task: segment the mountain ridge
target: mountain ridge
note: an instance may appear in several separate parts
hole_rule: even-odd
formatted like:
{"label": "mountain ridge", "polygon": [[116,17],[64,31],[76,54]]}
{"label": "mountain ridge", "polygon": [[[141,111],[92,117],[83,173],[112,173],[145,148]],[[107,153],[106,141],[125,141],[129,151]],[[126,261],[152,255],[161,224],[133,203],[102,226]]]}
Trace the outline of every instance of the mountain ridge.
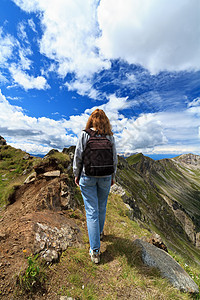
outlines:
{"label": "mountain ridge", "polygon": [[[200,182],[199,178],[200,170],[200,164],[197,164],[197,158],[200,159],[199,156],[190,154],[178,157],[175,159],[164,159],[156,161],[141,154],[134,155],[126,159],[132,171],[142,177],[143,183],[143,194],[146,190],[147,197],[151,199],[155,198],[160,199],[158,206],[155,205],[154,209],[158,209],[159,203],[167,204],[166,210],[170,209],[171,218],[175,217],[176,221],[178,218],[177,228],[184,229],[188,238],[199,248],[200,214]],[[137,191],[132,193],[138,204],[142,198],[137,195],[138,189]],[[148,215],[151,210],[151,206],[149,206],[149,211],[144,208],[145,214]],[[119,181],[125,186],[130,189],[119,177]],[[148,201],[143,198],[143,202],[148,205]],[[194,170],[193,162],[195,158],[195,168]],[[132,185],[134,181],[132,178]],[[192,165],[192,167],[188,167]]]}

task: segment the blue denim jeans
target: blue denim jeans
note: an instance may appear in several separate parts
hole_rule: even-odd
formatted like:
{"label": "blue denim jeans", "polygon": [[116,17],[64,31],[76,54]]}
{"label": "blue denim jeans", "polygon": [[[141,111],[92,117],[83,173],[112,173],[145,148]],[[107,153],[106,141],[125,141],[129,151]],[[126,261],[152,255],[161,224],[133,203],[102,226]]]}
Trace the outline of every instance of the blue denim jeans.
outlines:
{"label": "blue denim jeans", "polygon": [[79,183],[82,195],[84,202],[86,213],[88,233],[89,237],[90,246],[91,250],[100,249],[100,234],[103,230],[104,225],[105,221],[107,201],[111,185],[111,176],[102,177],[98,177],[81,176]]}

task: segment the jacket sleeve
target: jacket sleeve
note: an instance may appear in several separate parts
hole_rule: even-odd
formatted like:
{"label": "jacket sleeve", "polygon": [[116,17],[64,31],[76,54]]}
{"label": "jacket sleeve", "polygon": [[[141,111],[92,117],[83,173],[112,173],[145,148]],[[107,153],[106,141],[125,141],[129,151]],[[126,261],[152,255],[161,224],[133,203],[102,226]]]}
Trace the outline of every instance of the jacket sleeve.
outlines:
{"label": "jacket sleeve", "polygon": [[82,131],[79,137],[76,147],[74,156],[73,165],[73,172],[75,177],[79,177],[81,173],[83,165],[82,163],[83,153],[84,150],[86,146],[86,137],[87,133],[83,131]]}

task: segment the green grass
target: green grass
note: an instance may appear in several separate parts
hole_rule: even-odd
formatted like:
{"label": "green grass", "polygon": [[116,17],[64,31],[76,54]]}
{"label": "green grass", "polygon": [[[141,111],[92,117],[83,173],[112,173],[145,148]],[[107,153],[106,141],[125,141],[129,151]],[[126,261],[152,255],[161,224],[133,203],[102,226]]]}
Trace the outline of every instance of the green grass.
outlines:
{"label": "green grass", "polygon": [[143,157],[143,154],[141,153],[140,153],[130,156],[126,159],[129,164],[132,165],[137,163],[140,162]]}
{"label": "green grass", "polygon": [[12,194],[17,186],[22,184],[24,180],[27,175],[23,175],[24,170],[27,170],[27,174],[31,171],[35,163],[37,163],[39,159],[38,158],[34,158],[24,159],[24,157],[26,153],[25,152],[20,150],[21,149],[16,149],[10,146],[6,145],[7,146],[1,146],[0,149],[0,207],[1,207],[7,204],[7,200]]}
{"label": "green grass", "polygon": [[[62,255],[59,263],[49,268],[49,277],[51,277],[49,284],[57,295],[61,295],[71,297],[77,299],[89,299],[93,300],[100,299],[160,299],[166,300],[177,299],[192,299],[191,295],[182,293],[170,285],[165,279],[161,278],[158,271],[144,266],[136,250],[133,245],[134,238],[149,238],[152,234],[143,228],[136,222],[130,220],[127,216],[127,209],[121,198],[115,195],[110,195],[108,202],[107,215],[105,227],[105,237],[102,246],[101,262],[98,266],[91,262],[88,254],[89,244],[86,229],[82,228],[84,244],[83,248],[68,248]],[[198,280],[198,267],[191,265],[187,265],[186,270],[190,275],[194,274]],[[180,259],[171,251],[170,253],[176,260]],[[183,264],[185,264],[185,259],[181,258]],[[80,212],[74,211],[75,214]]]}

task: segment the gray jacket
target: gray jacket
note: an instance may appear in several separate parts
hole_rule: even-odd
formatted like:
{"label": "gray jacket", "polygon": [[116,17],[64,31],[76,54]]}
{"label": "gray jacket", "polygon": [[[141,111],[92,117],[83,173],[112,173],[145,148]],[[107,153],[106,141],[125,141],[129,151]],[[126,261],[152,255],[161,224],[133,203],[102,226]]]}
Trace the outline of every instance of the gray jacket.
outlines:
{"label": "gray jacket", "polygon": [[[90,137],[90,135],[84,131],[82,131],[79,138],[76,146],[74,158],[73,163],[73,172],[75,177],[84,176],[86,176],[85,171],[84,164],[82,167],[82,161],[83,153],[86,147],[86,144]],[[114,168],[114,172],[112,175],[113,180],[114,178],[116,173],[117,167],[117,163],[118,161],[116,149],[115,140],[113,136],[107,135],[106,138],[107,138],[111,141],[113,149],[113,158]]]}

